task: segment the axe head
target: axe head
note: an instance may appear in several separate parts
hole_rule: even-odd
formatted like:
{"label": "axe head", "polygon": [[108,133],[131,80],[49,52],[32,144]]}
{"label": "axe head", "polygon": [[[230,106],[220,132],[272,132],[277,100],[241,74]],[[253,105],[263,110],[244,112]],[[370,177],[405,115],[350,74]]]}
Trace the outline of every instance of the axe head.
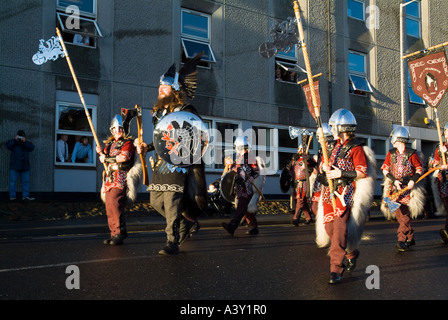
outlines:
{"label": "axe head", "polygon": [[385,197],[383,200],[388,207],[389,209],[392,213],[396,211],[396,210],[402,205],[396,202],[392,201],[391,201],[389,197]]}
{"label": "axe head", "polygon": [[289,134],[291,139],[294,139],[300,136],[305,135],[309,135],[313,134],[308,131],[309,130],[297,128],[295,127],[289,126]]}

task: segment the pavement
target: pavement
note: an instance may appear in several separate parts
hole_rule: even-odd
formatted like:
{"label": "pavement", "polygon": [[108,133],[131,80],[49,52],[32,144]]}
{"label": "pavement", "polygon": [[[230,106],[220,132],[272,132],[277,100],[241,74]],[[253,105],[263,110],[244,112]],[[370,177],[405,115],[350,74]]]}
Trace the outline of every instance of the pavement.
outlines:
{"label": "pavement", "polygon": [[[103,203],[97,202],[79,202],[75,203],[69,202],[18,202],[2,201],[0,205],[0,239],[10,239],[44,237],[51,237],[69,235],[98,234],[108,234],[107,219]],[[126,215],[127,229],[129,233],[136,232],[163,231],[165,227],[165,219],[151,208],[149,202],[139,202],[127,210]],[[257,217],[259,225],[291,224],[292,216],[288,209],[289,202],[282,200],[277,201],[273,200],[261,203]],[[216,212],[207,212],[206,214],[198,218],[201,228],[221,227],[221,222],[229,222],[231,215],[223,215]],[[385,220],[379,209],[378,203],[373,202],[368,220]]]}

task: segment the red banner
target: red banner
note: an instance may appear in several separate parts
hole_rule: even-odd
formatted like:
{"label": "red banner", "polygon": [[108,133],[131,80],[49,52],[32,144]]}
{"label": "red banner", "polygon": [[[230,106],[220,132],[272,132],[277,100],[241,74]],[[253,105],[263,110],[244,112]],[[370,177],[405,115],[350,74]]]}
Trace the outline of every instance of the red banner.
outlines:
{"label": "red banner", "polygon": [[441,101],[448,88],[448,66],[445,52],[443,49],[442,51],[426,55],[417,59],[408,61],[409,71],[413,89],[416,94],[427,102],[432,107],[436,107]]}
{"label": "red banner", "polygon": [[[316,119],[316,117],[313,103],[311,90],[309,82],[307,81],[305,85],[302,86],[305,94],[308,107],[309,110],[313,118]],[[315,80],[317,81],[313,81],[314,85],[317,103],[318,108],[320,108],[321,104],[320,96],[319,91],[319,80]]]}

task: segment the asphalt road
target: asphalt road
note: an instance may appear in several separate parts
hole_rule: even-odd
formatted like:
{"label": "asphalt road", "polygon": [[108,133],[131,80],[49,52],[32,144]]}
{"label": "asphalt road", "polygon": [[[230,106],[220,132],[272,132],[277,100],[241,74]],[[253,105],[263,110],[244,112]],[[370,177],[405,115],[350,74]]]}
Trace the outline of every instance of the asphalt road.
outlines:
{"label": "asphalt road", "polygon": [[326,249],[317,248],[314,241],[314,226],[293,227],[289,224],[265,225],[260,226],[260,234],[256,236],[245,236],[246,229],[242,227],[232,236],[220,227],[204,227],[181,247],[181,253],[172,257],[159,256],[157,252],[166,243],[163,231],[139,231],[131,233],[123,246],[112,247],[101,244],[106,235],[94,233],[0,240],[0,299],[5,300],[169,300],[179,302],[169,311],[178,314],[186,307],[203,303],[222,305],[226,301],[249,301],[253,303],[275,301],[318,300],[444,300],[448,298],[448,245],[442,244],[438,232],[445,220],[439,219],[418,220],[413,222],[417,244],[406,252],[400,253],[395,250],[397,222],[373,221],[367,223],[360,249],[361,253],[357,267],[353,272],[344,274],[343,283],[338,285],[329,285],[329,259]]}

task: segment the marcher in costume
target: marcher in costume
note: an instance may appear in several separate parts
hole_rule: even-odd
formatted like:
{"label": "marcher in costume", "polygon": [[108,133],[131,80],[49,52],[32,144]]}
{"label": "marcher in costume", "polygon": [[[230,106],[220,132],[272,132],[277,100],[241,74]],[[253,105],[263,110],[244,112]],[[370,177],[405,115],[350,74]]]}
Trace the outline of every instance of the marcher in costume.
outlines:
{"label": "marcher in costume", "polygon": [[[325,173],[321,173],[320,171],[315,169],[312,174],[310,178],[310,183],[312,187],[311,208],[312,214],[317,217],[318,205],[321,193],[322,183],[327,183],[326,177]],[[327,149],[327,151],[330,155],[336,143],[336,141],[331,132],[331,128],[327,123],[323,123],[322,125],[325,142]],[[316,168],[320,168],[323,160],[322,148],[319,148],[317,155],[315,155],[316,159]],[[316,135],[319,140],[320,136],[319,130]]]}
{"label": "marcher in costume", "polygon": [[234,143],[237,156],[235,162],[229,169],[237,173],[235,183],[235,192],[236,198],[235,202],[236,210],[233,217],[229,223],[222,223],[223,228],[233,235],[243,217],[247,221],[249,228],[248,235],[255,235],[259,233],[258,222],[256,218],[256,214],[258,210],[257,205],[262,192],[265,180],[265,173],[264,175],[265,166],[263,160],[259,157],[252,157],[250,154],[250,145],[247,137],[238,137]]}
{"label": "marcher in costume", "polygon": [[437,147],[434,153],[433,167],[441,166],[441,170],[437,170],[435,173],[436,177],[431,180],[431,186],[433,191],[434,199],[437,209],[438,215],[446,214],[446,218],[444,227],[440,231],[440,236],[442,240],[445,244],[448,244],[448,214],[447,216],[448,208],[448,165],[443,163],[442,153],[444,154],[446,163],[448,160],[448,123],[446,123],[444,127],[444,133],[445,141],[443,145]]}
{"label": "marcher in costume", "polygon": [[[355,268],[359,252],[358,248],[363,231],[364,226],[373,198],[376,175],[376,162],[374,153],[370,148],[363,146],[361,142],[355,138],[354,134],[357,124],[356,120],[352,113],[345,109],[339,109],[333,113],[329,122],[334,137],[337,141],[329,158],[329,164],[321,163],[320,172],[326,172],[326,178],[333,180],[334,195],[331,194],[329,186],[324,182],[321,191],[316,226],[316,241],[319,247],[330,245],[329,251],[330,261],[330,284],[341,283],[343,273],[346,269],[344,258],[348,260],[347,272]],[[337,197],[333,208],[332,197]]]}
{"label": "marcher in costume", "polygon": [[[154,162],[152,178],[149,186],[151,206],[166,218],[166,227],[167,243],[158,253],[162,255],[172,255],[178,253],[179,247],[189,234],[195,224],[196,217],[200,215],[207,207],[207,187],[205,179],[205,172],[204,163],[192,164],[186,167],[179,167],[165,161],[160,155],[156,153],[156,158]],[[180,111],[186,111],[198,115],[196,109],[191,105],[187,103],[187,99],[193,99],[196,87],[197,77],[196,65],[201,60],[202,53],[185,63],[177,74],[174,63],[160,79],[158,100],[154,106],[152,111],[154,128],[158,125],[160,121],[169,114]],[[145,142],[137,148],[139,154],[154,150],[154,140],[149,146]]]}
{"label": "marcher in costume", "polygon": [[105,143],[105,148],[102,150],[100,146],[96,146],[96,150],[99,155],[100,162],[106,164],[107,171],[107,175],[103,181],[101,192],[101,197],[106,206],[106,210],[111,237],[102,242],[107,245],[119,245],[123,244],[123,240],[127,237],[125,213],[126,206],[130,205],[136,200],[138,189],[141,183],[142,173],[142,166],[138,157],[134,157],[135,151],[134,140],[129,135],[129,120],[123,119],[122,115],[117,114],[112,120],[110,127],[112,135]]}
{"label": "marcher in costume", "polygon": [[[421,160],[414,149],[406,148],[406,144],[409,140],[409,132],[404,126],[399,126],[391,132],[391,142],[394,148],[389,151],[381,168],[384,177],[383,199],[387,197],[391,200],[400,204],[399,208],[392,213],[383,201],[381,209],[387,219],[397,219],[399,226],[397,233],[398,241],[396,246],[399,251],[404,251],[410,246],[415,245],[414,232],[411,225],[411,219],[414,219],[423,212],[425,198],[424,189],[419,185],[414,185],[423,173],[423,166]],[[408,190],[400,195],[396,200],[392,195],[397,192],[407,186]]]}
{"label": "marcher in costume", "polygon": [[[298,226],[302,212],[305,218],[305,224],[311,223],[312,217],[310,207],[310,197],[311,193],[310,186],[310,175],[317,163],[304,151],[303,145],[307,145],[306,141],[298,146],[298,152],[292,158],[289,164],[286,166],[289,170],[292,178],[294,191],[293,196],[296,201],[295,210],[292,221],[292,225]],[[305,137],[312,138],[306,135],[305,134]]]}

